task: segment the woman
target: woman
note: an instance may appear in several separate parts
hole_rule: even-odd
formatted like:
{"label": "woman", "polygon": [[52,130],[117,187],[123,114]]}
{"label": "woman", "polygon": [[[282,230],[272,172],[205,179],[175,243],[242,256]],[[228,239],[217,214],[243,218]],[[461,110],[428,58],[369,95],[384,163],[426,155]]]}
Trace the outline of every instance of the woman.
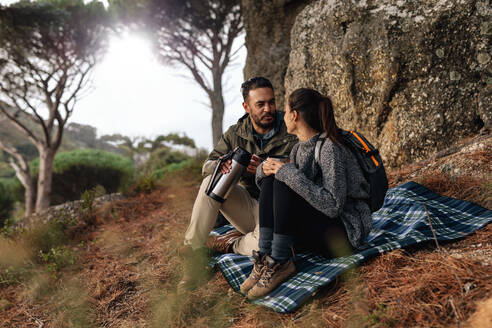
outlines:
{"label": "woman", "polygon": [[[257,168],[256,181],[261,190],[259,199],[260,213],[260,231],[259,252],[254,252],[254,270],[241,286],[241,291],[251,299],[262,297],[270,292],[296,272],[295,266],[292,260],[293,245],[322,253],[331,257],[346,256],[362,246],[371,228],[371,210],[366,202],[369,198],[369,186],[363,175],[355,157],[341,142],[330,99],[311,89],[303,88],[296,90],[289,96],[284,119],[288,132],[297,136],[299,141],[290,154],[290,162],[269,158]],[[323,131],[327,136],[320,149],[318,162],[315,159],[315,146]]]}

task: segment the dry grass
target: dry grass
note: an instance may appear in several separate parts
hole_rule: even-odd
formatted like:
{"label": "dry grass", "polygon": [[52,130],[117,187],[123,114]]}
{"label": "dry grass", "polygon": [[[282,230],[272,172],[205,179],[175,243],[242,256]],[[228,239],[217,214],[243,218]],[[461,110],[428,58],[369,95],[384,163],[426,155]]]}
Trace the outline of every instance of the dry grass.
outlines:
{"label": "dry grass", "polygon": [[445,326],[464,321],[474,310],[474,300],[481,299],[490,295],[492,288],[490,280],[491,268],[473,260],[463,259],[457,259],[443,252],[425,252],[421,251],[414,254],[407,254],[403,251],[399,250],[380,256],[370,264],[361,268],[362,275],[367,285],[367,297],[373,316],[370,320],[378,320],[383,324],[405,327],[426,326],[424,327]]}
{"label": "dry grass", "polygon": [[[78,227],[73,238],[80,264],[54,278],[38,267],[38,271],[31,273],[30,279],[21,283],[0,286],[0,327],[69,327],[354,327],[442,327],[459,326],[478,327],[490,318],[492,279],[492,267],[490,260],[492,254],[491,225],[462,240],[441,245],[438,249],[432,244],[386,253],[345,274],[339,288],[333,294],[321,290],[295,313],[282,315],[248,303],[244,297],[232,291],[220,272],[211,272],[202,286],[182,297],[176,296],[176,285],[181,275],[182,264],[176,252],[186,228],[200,178],[189,171],[167,177],[152,193],[139,195],[107,205],[98,211],[94,227]],[[486,207],[491,197],[490,182],[468,175],[456,177],[446,173],[426,171],[417,181],[440,194],[472,200]],[[416,170],[415,166],[389,172],[390,182],[394,184],[409,180],[409,175]],[[18,263],[12,258],[0,256],[0,263]],[[472,155],[473,158],[486,162],[488,154]],[[20,256],[29,257],[29,252],[19,247]],[[9,244],[11,250],[16,248]]]}
{"label": "dry grass", "polygon": [[471,176],[458,176],[454,177],[446,174],[435,173],[426,175],[417,180],[419,182],[431,190],[439,194],[455,198],[468,200],[476,203],[486,208],[492,208],[492,181],[484,181],[483,179]]}

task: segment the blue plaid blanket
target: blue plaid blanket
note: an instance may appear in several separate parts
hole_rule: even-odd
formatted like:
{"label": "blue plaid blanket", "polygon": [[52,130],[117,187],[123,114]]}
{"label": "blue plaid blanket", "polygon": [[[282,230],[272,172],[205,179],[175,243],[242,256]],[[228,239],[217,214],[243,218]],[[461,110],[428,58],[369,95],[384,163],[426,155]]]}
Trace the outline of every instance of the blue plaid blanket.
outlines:
{"label": "blue plaid blanket", "polygon": [[[368,247],[356,254],[346,257],[329,259],[310,253],[297,254],[295,263],[298,273],[280,286],[269,295],[252,303],[265,306],[277,312],[285,313],[294,311],[304,302],[319,288],[328,284],[343,272],[379,254],[414,244],[434,239],[433,230],[439,241],[458,239],[465,236],[483,227],[492,221],[492,211],[470,202],[441,196],[414,182],[408,182],[400,186],[388,190],[383,207],[373,214],[373,228],[368,238]],[[235,254],[225,254],[212,257],[211,265],[218,266],[233,289],[238,292],[241,284],[251,272],[253,265],[249,257]],[[233,228],[229,225],[214,230],[212,234],[222,234]]]}

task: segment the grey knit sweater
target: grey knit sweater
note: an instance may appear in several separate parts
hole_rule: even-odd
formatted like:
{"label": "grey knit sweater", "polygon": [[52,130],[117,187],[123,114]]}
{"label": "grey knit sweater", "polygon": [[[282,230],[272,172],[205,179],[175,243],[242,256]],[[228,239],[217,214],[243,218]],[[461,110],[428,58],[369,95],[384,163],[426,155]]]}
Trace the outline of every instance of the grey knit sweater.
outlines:
{"label": "grey knit sweater", "polygon": [[[315,208],[330,218],[341,218],[347,232],[349,240],[356,249],[362,248],[366,238],[371,230],[372,224],[371,212],[369,206],[364,200],[369,198],[369,185],[365,179],[356,159],[350,151],[343,146],[335,144],[328,138],[324,141],[319,158],[319,166],[315,159],[315,147],[319,134],[304,142],[300,142],[293,147],[290,156],[292,163],[287,163],[280,168],[275,177],[287,185]],[[265,175],[260,164],[256,173],[256,182],[258,186]]]}

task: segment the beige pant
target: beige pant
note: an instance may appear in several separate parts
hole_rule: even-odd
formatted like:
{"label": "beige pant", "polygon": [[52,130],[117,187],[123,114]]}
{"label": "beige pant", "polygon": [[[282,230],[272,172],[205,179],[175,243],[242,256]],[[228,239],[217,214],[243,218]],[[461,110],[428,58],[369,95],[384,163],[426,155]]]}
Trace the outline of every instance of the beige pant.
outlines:
{"label": "beige pant", "polygon": [[221,203],[213,199],[206,195],[205,191],[211,177],[210,175],[203,180],[193,207],[190,223],[185,235],[185,245],[189,245],[194,249],[203,247],[209,234],[212,230],[217,218],[219,210],[236,229],[245,235],[234,243],[233,247],[234,253],[251,256],[253,250],[258,250],[259,230],[259,214],[258,201],[250,196],[250,195],[244,187],[238,184],[234,186],[226,201]]}

